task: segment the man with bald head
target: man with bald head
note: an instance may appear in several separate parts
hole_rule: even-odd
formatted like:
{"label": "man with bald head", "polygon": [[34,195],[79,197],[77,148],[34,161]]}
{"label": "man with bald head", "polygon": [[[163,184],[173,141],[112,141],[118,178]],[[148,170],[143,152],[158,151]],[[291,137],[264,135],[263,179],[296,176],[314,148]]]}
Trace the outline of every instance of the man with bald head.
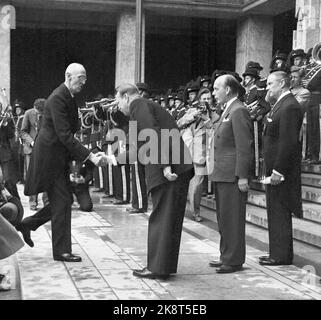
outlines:
{"label": "man with bald head", "polygon": [[94,155],[73,136],[78,129],[78,111],[74,96],[78,94],[82,89],[86,82],[86,70],[81,64],[73,63],[67,67],[65,74],[65,82],[55,89],[46,101],[43,113],[42,125],[34,144],[33,150],[29,165],[25,187],[25,195],[32,195],[44,192],[48,193],[49,204],[34,215],[23,220],[17,229],[22,232],[25,242],[30,246],[34,246],[30,236],[30,230],[35,231],[38,227],[51,220],[53,258],[58,261],[79,262],[81,258],[72,254],[71,241],[71,206],[73,201],[69,176],[69,164],[71,160],[76,160],[83,161],[89,160],[97,165],[100,164],[100,158]]}
{"label": "man with bald head", "polygon": [[266,201],[268,222],[269,238],[269,255],[260,257],[259,262],[263,265],[289,265],[293,262],[292,213],[302,218],[301,179],[301,152],[300,133],[303,117],[301,106],[290,91],[291,82],[290,77],[286,72],[278,71],[271,74],[267,80],[267,100],[276,102],[266,118],[263,134],[263,150],[266,169],[266,176],[271,176],[271,184],[266,186]]}
{"label": "man with bald head", "polygon": [[249,189],[249,180],[252,172],[254,159],[253,132],[251,119],[248,111],[241,101],[238,99],[240,84],[232,75],[222,75],[215,80],[213,94],[218,104],[220,104],[223,111],[214,131],[214,163],[213,174],[208,178],[215,182],[215,190],[216,208],[219,231],[221,236],[220,243],[220,260],[210,262],[210,267],[217,267],[216,273],[229,273],[241,270],[242,266],[245,261],[245,221],[247,194]]}

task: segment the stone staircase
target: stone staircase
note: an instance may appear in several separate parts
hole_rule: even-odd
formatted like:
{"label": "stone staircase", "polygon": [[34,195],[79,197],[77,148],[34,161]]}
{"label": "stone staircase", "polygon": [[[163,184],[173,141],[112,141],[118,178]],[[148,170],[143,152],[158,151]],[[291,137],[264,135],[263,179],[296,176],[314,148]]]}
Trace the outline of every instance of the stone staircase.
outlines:
{"label": "stone staircase", "polygon": [[[298,240],[311,245],[321,248],[321,165],[302,165],[302,190],[303,212],[303,219],[299,219],[293,216],[293,235],[294,239]],[[251,184],[251,189],[248,196],[247,212],[246,219],[250,223],[266,229],[268,228],[266,209],[265,186],[257,182],[253,181]],[[202,206],[212,209],[215,208],[215,198],[202,198]]]}

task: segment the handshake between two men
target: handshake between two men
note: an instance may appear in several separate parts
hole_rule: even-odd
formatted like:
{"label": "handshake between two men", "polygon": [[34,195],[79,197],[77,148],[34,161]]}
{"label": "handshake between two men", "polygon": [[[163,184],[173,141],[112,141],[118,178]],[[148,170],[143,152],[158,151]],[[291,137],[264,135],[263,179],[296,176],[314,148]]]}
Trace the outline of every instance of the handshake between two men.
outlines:
{"label": "handshake between two men", "polygon": [[114,155],[107,155],[103,152],[99,152],[95,153],[91,153],[89,157],[89,160],[97,166],[105,166],[109,164],[111,164],[115,166],[117,165],[117,161]]}
{"label": "handshake between two men", "polygon": [[[114,155],[107,155],[103,152],[98,152],[96,153],[91,153],[89,157],[89,160],[95,164],[97,166],[105,166],[109,164],[111,164],[115,166],[117,165],[117,161]],[[168,166],[163,169],[163,173],[166,179],[170,181],[175,181],[178,177],[176,173],[173,173],[170,166]]]}

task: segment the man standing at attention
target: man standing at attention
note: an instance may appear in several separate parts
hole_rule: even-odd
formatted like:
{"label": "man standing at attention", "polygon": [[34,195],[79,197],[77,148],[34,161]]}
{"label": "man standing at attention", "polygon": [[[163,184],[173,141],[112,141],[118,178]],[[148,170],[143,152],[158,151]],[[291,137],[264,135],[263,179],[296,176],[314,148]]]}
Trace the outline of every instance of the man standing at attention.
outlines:
{"label": "man standing at attention", "polygon": [[245,223],[247,195],[249,188],[249,180],[253,168],[254,154],[252,122],[248,110],[238,98],[240,86],[239,82],[231,75],[225,75],[218,77],[215,81],[213,94],[218,104],[222,106],[223,112],[214,132],[214,167],[212,176],[208,179],[215,181],[215,190],[216,208],[219,231],[221,236],[220,243],[220,260],[210,262],[210,267],[217,267],[216,273],[229,273],[241,270],[242,266],[245,261]]}
{"label": "man standing at attention", "polygon": [[78,129],[78,111],[74,96],[80,92],[85,84],[86,80],[86,70],[81,64],[73,63],[67,67],[65,74],[65,82],[55,89],[49,97],[45,104],[41,128],[34,145],[27,174],[25,189],[25,194],[30,196],[43,192],[47,192],[50,203],[34,215],[26,218],[17,226],[17,230],[21,231],[25,241],[29,246],[34,246],[30,236],[30,230],[34,231],[40,226],[51,220],[53,258],[58,261],[77,262],[81,261],[81,257],[72,254],[71,237],[71,206],[73,201],[71,189],[71,183],[69,179],[69,165],[70,161],[75,159],[83,162],[88,159],[97,165],[101,163],[101,157],[91,153],[73,136]]}
{"label": "man standing at attention", "polygon": [[301,150],[300,133],[303,117],[302,108],[298,102],[290,91],[291,84],[289,74],[280,71],[270,74],[267,81],[267,99],[277,100],[267,117],[263,132],[264,158],[266,169],[266,176],[271,176],[271,184],[267,185],[266,192],[267,214],[268,220],[269,242],[269,255],[260,257],[258,262],[262,265],[287,265],[292,264],[293,256],[292,217],[292,213],[301,218],[302,216],[301,179]]}

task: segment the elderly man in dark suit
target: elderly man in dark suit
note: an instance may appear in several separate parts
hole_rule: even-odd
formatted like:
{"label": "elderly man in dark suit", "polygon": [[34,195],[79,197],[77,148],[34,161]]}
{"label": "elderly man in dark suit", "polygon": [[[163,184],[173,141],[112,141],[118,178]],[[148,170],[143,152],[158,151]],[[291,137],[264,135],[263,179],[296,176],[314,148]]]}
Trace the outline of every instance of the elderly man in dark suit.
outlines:
{"label": "elderly man in dark suit", "polygon": [[[167,278],[170,274],[177,273],[177,268],[181,234],[186,205],[189,182],[193,174],[192,160],[188,150],[182,139],[175,121],[167,111],[158,104],[141,97],[137,87],[131,84],[124,84],[118,87],[116,99],[122,112],[137,123],[138,136],[144,129],[144,133],[150,132],[151,136],[146,137],[146,141],[141,141],[136,145],[138,149],[138,161],[145,165],[147,188],[152,197],[153,209],[149,219],[148,236],[147,268],[133,271],[134,276],[145,278]],[[160,137],[170,131],[176,137],[167,145],[168,140]],[[129,161],[134,163],[137,157],[137,148],[129,153]],[[149,147],[156,146],[156,150],[141,152],[150,137]]]}
{"label": "elderly man in dark suit", "polygon": [[80,92],[85,84],[86,80],[86,72],[84,66],[74,63],[67,67],[65,74],[65,82],[52,92],[45,104],[42,123],[40,131],[35,141],[26,180],[25,191],[25,195],[32,195],[46,191],[49,199],[49,204],[34,215],[24,219],[17,229],[22,232],[24,239],[28,245],[33,246],[30,233],[51,219],[53,254],[54,260],[72,262],[77,262],[81,261],[81,257],[72,254],[71,237],[71,206],[73,202],[71,188],[71,183],[69,178],[68,169],[70,161],[74,159],[81,161],[91,160],[96,165],[100,164],[101,156],[91,153],[73,136],[78,129],[78,111],[74,96]]}
{"label": "elderly man in dark suit", "polygon": [[263,265],[287,265],[292,264],[293,256],[292,217],[292,213],[301,218],[302,216],[301,181],[301,152],[300,133],[303,117],[302,108],[298,102],[290,91],[290,77],[286,72],[273,72],[268,78],[267,83],[268,96],[276,102],[267,117],[263,133],[264,149],[264,158],[266,169],[266,176],[271,176],[271,184],[267,185],[266,192],[268,222],[269,238],[269,255],[260,257],[259,262]]}
{"label": "elderly man in dark suit", "polygon": [[253,170],[254,152],[252,130],[252,123],[249,112],[243,104],[238,99],[240,84],[232,75],[224,75],[219,77],[215,80],[213,93],[217,102],[221,105],[224,110],[219,121],[214,129],[214,164],[213,175],[209,178],[215,182],[215,191],[216,207],[219,230],[221,236],[220,243],[220,261],[210,261],[210,266],[217,267],[216,272],[221,273],[227,273],[240,271],[245,260],[245,224],[247,193],[249,189],[249,179]]}
{"label": "elderly man in dark suit", "polygon": [[[41,125],[41,120],[45,103],[45,99],[39,98],[34,101],[34,108],[27,110],[24,114],[20,131],[20,136],[23,142],[23,147],[25,168],[27,172],[29,165],[35,139],[40,129]],[[38,194],[29,197],[29,204],[31,210],[37,210],[38,200]],[[48,197],[45,191],[42,196],[43,204],[44,206],[48,204]]]}

